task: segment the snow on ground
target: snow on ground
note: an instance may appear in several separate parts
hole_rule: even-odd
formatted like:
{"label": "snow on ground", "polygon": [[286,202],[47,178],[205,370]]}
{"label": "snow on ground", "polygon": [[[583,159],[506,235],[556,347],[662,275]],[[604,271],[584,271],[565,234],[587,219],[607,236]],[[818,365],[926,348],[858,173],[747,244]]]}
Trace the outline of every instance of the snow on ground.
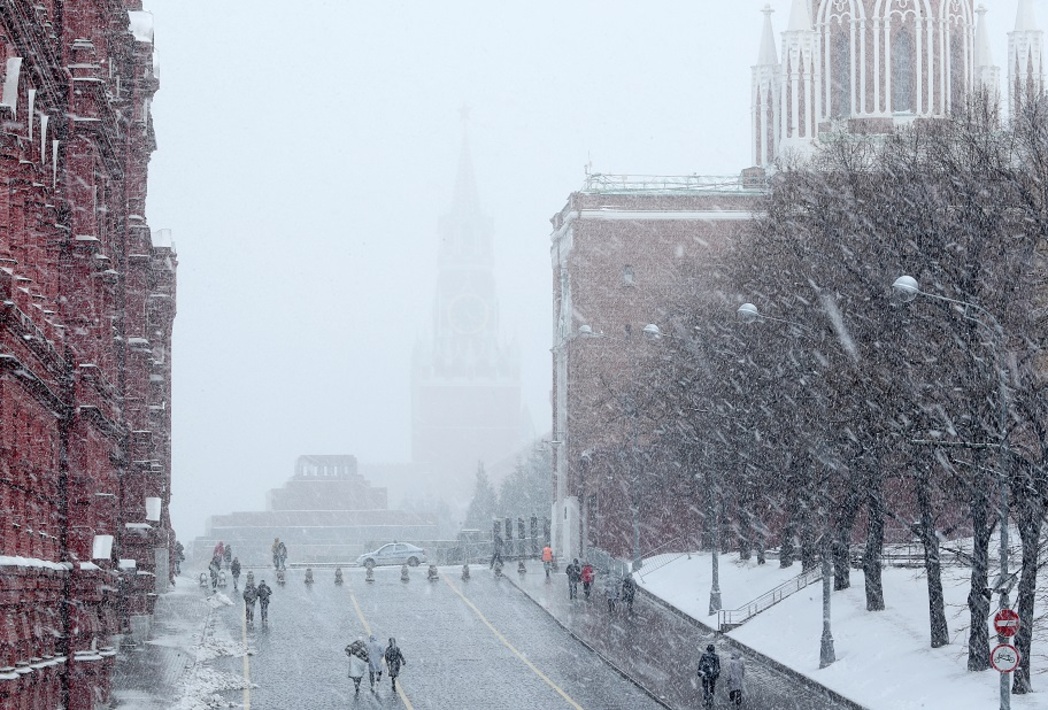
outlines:
{"label": "snow on ground", "polygon": [[[883,581],[886,610],[879,612],[866,612],[862,570],[851,570],[851,587],[831,595],[831,627],[837,661],[825,669],[818,669],[822,628],[822,582],[810,585],[728,633],[730,637],[808,676],[871,710],[914,710],[918,709],[983,710],[999,706],[999,674],[993,670],[975,673],[966,671],[968,623],[967,599],[970,570],[963,566],[943,567],[943,582],[951,644],[938,650],[930,648],[927,583],[922,569],[884,568]],[[686,555],[662,555],[649,559],[635,576],[640,586],[702,622],[715,627],[717,617],[708,615],[712,568],[709,552]],[[800,564],[783,570],[775,559],[760,567],[755,560],[740,562],[735,554],[719,556],[719,577],[724,609],[738,608],[800,573]],[[1034,693],[1010,698],[1012,709],[1023,710],[1048,707],[1048,636],[1039,629],[1034,638],[1032,669]],[[1043,576],[1038,589],[1048,582],[1048,576]]]}

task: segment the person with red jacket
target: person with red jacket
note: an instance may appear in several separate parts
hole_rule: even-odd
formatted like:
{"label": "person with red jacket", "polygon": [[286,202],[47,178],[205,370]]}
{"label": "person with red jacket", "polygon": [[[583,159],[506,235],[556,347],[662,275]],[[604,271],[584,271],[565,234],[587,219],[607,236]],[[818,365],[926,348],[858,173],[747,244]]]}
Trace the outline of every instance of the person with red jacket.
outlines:
{"label": "person with red jacket", "polygon": [[582,568],[580,577],[583,584],[584,597],[589,600],[591,588],[595,578],[595,572],[593,567],[590,563],[586,562]]}

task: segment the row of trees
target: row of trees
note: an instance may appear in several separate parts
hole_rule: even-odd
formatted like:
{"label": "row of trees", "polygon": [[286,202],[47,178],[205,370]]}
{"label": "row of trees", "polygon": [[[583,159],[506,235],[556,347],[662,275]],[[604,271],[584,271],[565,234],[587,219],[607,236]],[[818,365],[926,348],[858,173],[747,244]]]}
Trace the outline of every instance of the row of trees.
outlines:
{"label": "row of trees", "polygon": [[[923,549],[929,592],[930,643],[938,647],[950,641],[939,567],[946,546],[970,563],[968,668],[988,668],[992,575],[996,571],[990,548],[1002,485],[1010,498],[1011,523],[1019,532],[1018,609],[1022,624],[1016,642],[1023,656],[1013,692],[1027,692],[1042,525],[1048,501],[1048,401],[1045,396],[1048,288],[1044,258],[1048,250],[1048,101],[1041,97],[1027,101],[1004,126],[990,98],[982,95],[951,120],[920,122],[887,136],[834,135],[812,159],[779,169],[752,232],[731,247],[721,262],[680,274],[679,284],[701,284],[701,288],[666,290],[661,343],[633,377],[634,400],[644,397],[655,437],[648,445],[652,483],[643,493],[654,500],[668,486],[694,489],[697,518],[708,540],[716,519],[723,540],[731,539],[745,557],[767,545],[780,547],[782,564],[814,565],[821,554],[832,555],[836,589],[850,585],[850,556],[860,548],[868,610],[885,609],[880,573],[885,540],[915,539]],[[892,298],[892,284],[902,273],[914,277],[927,297],[902,306]],[[736,318],[736,310],[747,301],[763,316],[747,326]],[[946,542],[971,538],[970,547]]]}
{"label": "row of trees", "polygon": [[488,531],[495,517],[548,516],[552,503],[550,473],[552,469],[551,454],[548,443],[539,441],[532,444],[527,453],[518,458],[512,472],[502,480],[497,493],[482,464],[478,465],[474,494],[467,512],[465,527]]}

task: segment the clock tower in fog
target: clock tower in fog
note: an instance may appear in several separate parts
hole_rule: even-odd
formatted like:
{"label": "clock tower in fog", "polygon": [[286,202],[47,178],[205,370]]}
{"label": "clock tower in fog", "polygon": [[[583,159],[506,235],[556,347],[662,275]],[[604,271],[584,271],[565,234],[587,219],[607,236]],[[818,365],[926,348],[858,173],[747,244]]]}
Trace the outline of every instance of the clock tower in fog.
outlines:
{"label": "clock tower in fog", "polygon": [[488,469],[511,456],[521,446],[524,433],[518,353],[500,340],[498,303],[495,290],[493,231],[492,220],[480,210],[468,142],[464,136],[451,210],[439,220],[438,272],[432,310],[431,339],[415,347],[412,377],[412,456],[414,464],[440,481],[438,490],[452,498],[466,502],[472,493],[478,462]]}

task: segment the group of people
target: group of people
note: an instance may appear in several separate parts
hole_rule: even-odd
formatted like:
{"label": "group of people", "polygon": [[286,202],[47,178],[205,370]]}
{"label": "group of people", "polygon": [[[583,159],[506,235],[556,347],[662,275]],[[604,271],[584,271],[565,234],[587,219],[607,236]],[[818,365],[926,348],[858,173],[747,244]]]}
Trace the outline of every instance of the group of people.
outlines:
{"label": "group of people", "polygon": [[[611,575],[605,579],[604,587],[609,613],[617,612],[619,602],[622,602],[627,613],[632,613],[636,590],[636,583],[628,572],[621,580]],[[576,557],[566,568],[568,583],[569,599],[573,600],[578,598],[578,586],[581,581],[585,600],[589,600],[596,577],[596,571],[591,563],[580,563]]]}
{"label": "group of people", "polygon": [[[720,658],[713,644],[709,644],[699,659],[697,673],[702,686],[703,698],[703,706],[708,709],[713,707],[716,685],[721,673],[721,665]],[[737,707],[741,707],[743,696],[743,687],[745,675],[745,666],[739,651],[732,651],[730,658],[725,665],[725,680],[729,693],[729,702]]]}
{"label": "group of people", "polygon": [[278,538],[275,538],[271,548],[273,560],[274,569],[278,571],[286,571],[286,561],[288,553],[285,543]]}
{"label": "group of people", "polygon": [[349,676],[353,681],[356,693],[359,693],[361,683],[365,672],[368,674],[371,690],[375,691],[376,681],[381,682],[384,664],[389,674],[392,690],[396,692],[396,681],[402,667],[406,665],[406,659],[397,644],[395,638],[389,638],[388,644],[384,649],[373,633],[366,643],[361,636],[345,647],[345,652],[349,658]]}
{"label": "group of people", "polygon": [[247,583],[243,592],[243,597],[245,604],[245,619],[248,626],[254,626],[254,616],[255,604],[257,600],[260,607],[261,621],[264,626],[268,624],[268,609],[272,593],[272,589],[266,584],[265,580],[260,580],[257,588],[249,576]]}

